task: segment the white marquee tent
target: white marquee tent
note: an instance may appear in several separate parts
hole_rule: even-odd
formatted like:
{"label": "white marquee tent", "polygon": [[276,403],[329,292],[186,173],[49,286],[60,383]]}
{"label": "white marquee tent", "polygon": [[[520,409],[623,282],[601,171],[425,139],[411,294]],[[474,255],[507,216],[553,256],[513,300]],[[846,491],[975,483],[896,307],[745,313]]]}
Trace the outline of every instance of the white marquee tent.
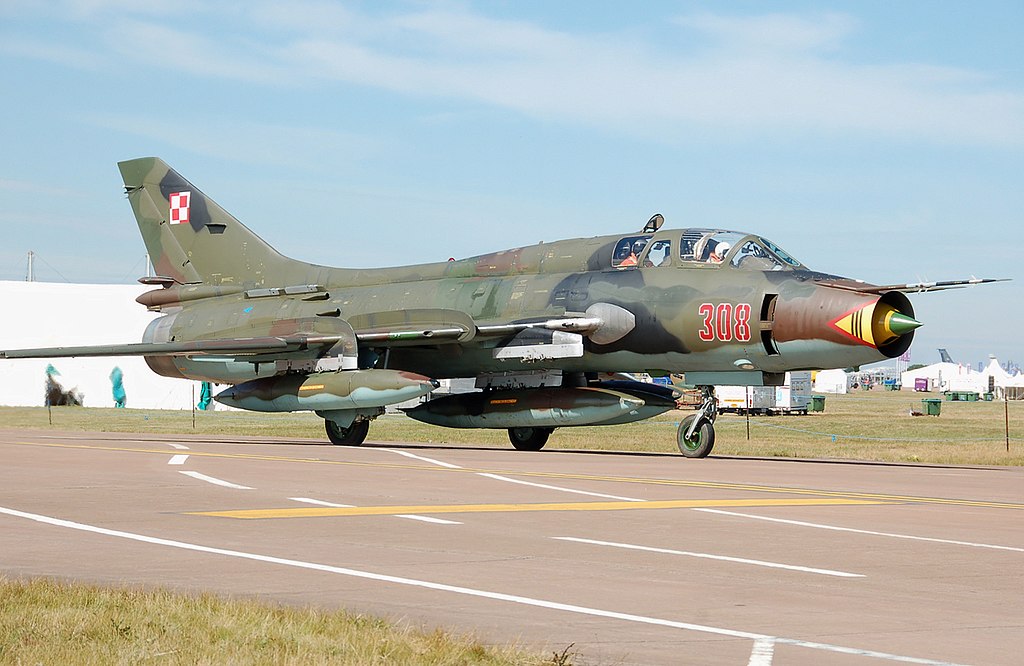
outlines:
{"label": "white marquee tent", "polygon": [[[140,342],[147,325],[160,314],[151,312],[134,300],[138,295],[153,288],[141,285],[101,285],[0,281],[0,349]],[[155,409],[191,409],[194,394],[197,400],[200,393],[199,382],[161,377],[152,372],[142,357],[111,357],[107,358],[77,358],[0,360],[0,406],[44,406],[46,369],[51,363],[60,374],[56,378],[66,390],[72,389],[83,394],[83,405],[91,407],[114,407],[110,372],[117,366],[123,371],[123,385],[127,395],[127,407]]]}
{"label": "white marquee tent", "polygon": [[813,391],[820,393],[845,394],[848,392],[849,381],[847,373],[842,369],[821,370],[814,374],[814,378]]}
{"label": "white marquee tent", "polygon": [[990,356],[989,364],[980,372],[974,370],[969,366],[953,363],[938,363],[902,373],[901,381],[904,389],[914,389],[916,379],[927,379],[929,391],[952,391],[975,392],[981,394],[989,392],[990,380],[991,376],[995,389],[996,397],[1001,397],[1004,388],[1016,386],[1024,386],[1024,377],[1017,375],[1012,376],[1004,370],[994,356]]}

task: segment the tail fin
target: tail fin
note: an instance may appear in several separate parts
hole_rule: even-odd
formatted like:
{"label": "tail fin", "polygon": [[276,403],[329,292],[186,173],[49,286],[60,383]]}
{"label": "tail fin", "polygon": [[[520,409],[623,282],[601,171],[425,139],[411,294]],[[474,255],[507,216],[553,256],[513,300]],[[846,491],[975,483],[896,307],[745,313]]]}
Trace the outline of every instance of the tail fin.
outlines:
{"label": "tail fin", "polygon": [[169,277],[182,284],[236,285],[247,288],[282,283],[305,274],[310,266],[284,257],[160,159],[151,157],[118,162],[127,194],[153,265],[158,275]]}

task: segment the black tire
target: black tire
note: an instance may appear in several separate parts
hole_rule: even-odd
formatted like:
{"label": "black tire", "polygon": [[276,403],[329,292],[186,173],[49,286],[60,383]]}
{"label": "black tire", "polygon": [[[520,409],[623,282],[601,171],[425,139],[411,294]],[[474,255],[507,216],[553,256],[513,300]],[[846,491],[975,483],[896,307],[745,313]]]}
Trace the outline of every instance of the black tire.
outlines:
{"label": "black tire", "polygon": [[686,434],[693,420],[700,416],[695,414],[685,418],[680,424],[677,431],[677,445],[683,456],[693,458],[703,458],[709,455],[713,448],[715,440],[715,432],[713,424],[702,418],[692,437],[687,439]]}
{"label": "black tire", "polygon": [[542,449],[554,429],[552,428],[530,427],[524,427],[520,428],[508,428],[509,439],[516,450],[527,451],[538,451]]}
{"label": "black tire", "polygon": [[346,428],[340,426],[332,420],[327,419],[325,422],[325,427],[328,437],[332,444],[344,446],[360,446],[366,438],[369,428],[369,420],[355,422]]}

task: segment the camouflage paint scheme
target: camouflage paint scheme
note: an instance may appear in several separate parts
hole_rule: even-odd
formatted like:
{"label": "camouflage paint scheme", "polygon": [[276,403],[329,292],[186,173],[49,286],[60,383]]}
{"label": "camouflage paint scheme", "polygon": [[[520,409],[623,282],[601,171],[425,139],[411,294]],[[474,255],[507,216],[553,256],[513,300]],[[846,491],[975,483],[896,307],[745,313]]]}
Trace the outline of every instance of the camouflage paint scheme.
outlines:
{"label": "camouflage paint scheme", "polygon": [[[138,299],[152,309],[168,311],[185,306],[147,336],[151,342],[333,335],[347,323],[366,333],[390,328],[376,325],[375,313],[408,312],[407,329],[483,326],[581,315],[595,303],[609,303],[629,310],[636,318],[635,327],[619,340],[601,345],[586,339],[583,357],[549,362],[546,366],[571,371],[641,372],[734,371],[736,359],[747,359],[766,372],[858,365],[901,354],[909,344],[910,334],[882,350],[838,332],[829,322],[845,312],[878,301],[878,295],[820,286],[818,279],[838,280],[797,266],[789,270],[749,271],[727,264],[678,261],[676,265],[621,270],[612,267],[612,250],[621,235],[565,240],[458,260],[395,268],[343,269],[308,264],[283,257],[159,159],[149,158],[120,163],[126,188],[157,275],[172,277],[176,284]],[[475,376],[479,373],[537,369],[537,363],[493,359],[492,350],[504,337],[481,336],[471,329],[433,345],[429,339],[383,341],[391,350],[392,365],[435,378]],[[770,325],[779,353],[768,353],[759,334],[746,343],[700,340],[703,318],[697,307],[704,303],[749,304],[757,317],[750,325]],[[256,377],[252,371],[193,368],[185,357],[170,357],[187,376],[223,383]],[[191,191],[190,218],[188,224],[167,225],[169,194]],[[773,322],[760,317],[766,295],[778,295]],[[321,349],[291,354],[266,350],[273,358],[315,356]],[[682,230],[659,230],[651,240],[678,239]],[[316,285],[316,292],[287,294],[287,287]],[[277,294],[252,297],[258,289],[279,289]],[[172,376],[179,374],[165,364],[161,368]],[[902,312],[913,315],[901,299]]]}
{"label": "camouflage paint scheme", "polygon": [[[141,280],[161,287],[137,298],[142,305],[165,314],[150,325],[141,344],[0,352],[0,357],[142,354],[156,373],[232,385],[259,380],[247,389],[250,395],[293,394],[303,381],[273,379],[294,374],[305,376],[362,369],[366,383],[374,385],[373,370],[393,369],[437,379],[547,370],[563,372],[566,385],[583,383],[595,373],[686,373],[690,384],[763,384],[790,370],[856,366],[900,355],[909,347],[917,324],[905,292],[928,290],[962,284],[876,286],[811,271],[770,242],[756,235],[708,229],[649,229],[643,233],[562,240],[451,261],[380,269],[342,269],[311,264],[284,257],[158,158],[142,158],[119,163],[126,191],[158,277]],[[322,410],[343,427],[371,418],[378,412]],[[729,240],[729,251],[722,264],[709,261],[715,243]],[[334,369],[317,368],[324,359],[335,359]],[[618,262],[627,250],[640,247],[639,254]]]}

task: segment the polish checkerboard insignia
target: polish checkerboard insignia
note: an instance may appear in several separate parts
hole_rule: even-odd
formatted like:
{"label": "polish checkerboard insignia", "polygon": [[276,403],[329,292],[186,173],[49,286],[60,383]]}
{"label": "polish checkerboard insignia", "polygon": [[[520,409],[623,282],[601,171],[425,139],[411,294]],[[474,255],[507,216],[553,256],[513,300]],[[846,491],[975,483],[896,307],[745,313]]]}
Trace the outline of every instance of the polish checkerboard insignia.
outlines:
{"label": "polish checkerboard insignia", "polygon": [[171,193],[169,197],[170,215],[169,224],[188,224],[190,220],[190,205],[191,191],[181,192]]}

